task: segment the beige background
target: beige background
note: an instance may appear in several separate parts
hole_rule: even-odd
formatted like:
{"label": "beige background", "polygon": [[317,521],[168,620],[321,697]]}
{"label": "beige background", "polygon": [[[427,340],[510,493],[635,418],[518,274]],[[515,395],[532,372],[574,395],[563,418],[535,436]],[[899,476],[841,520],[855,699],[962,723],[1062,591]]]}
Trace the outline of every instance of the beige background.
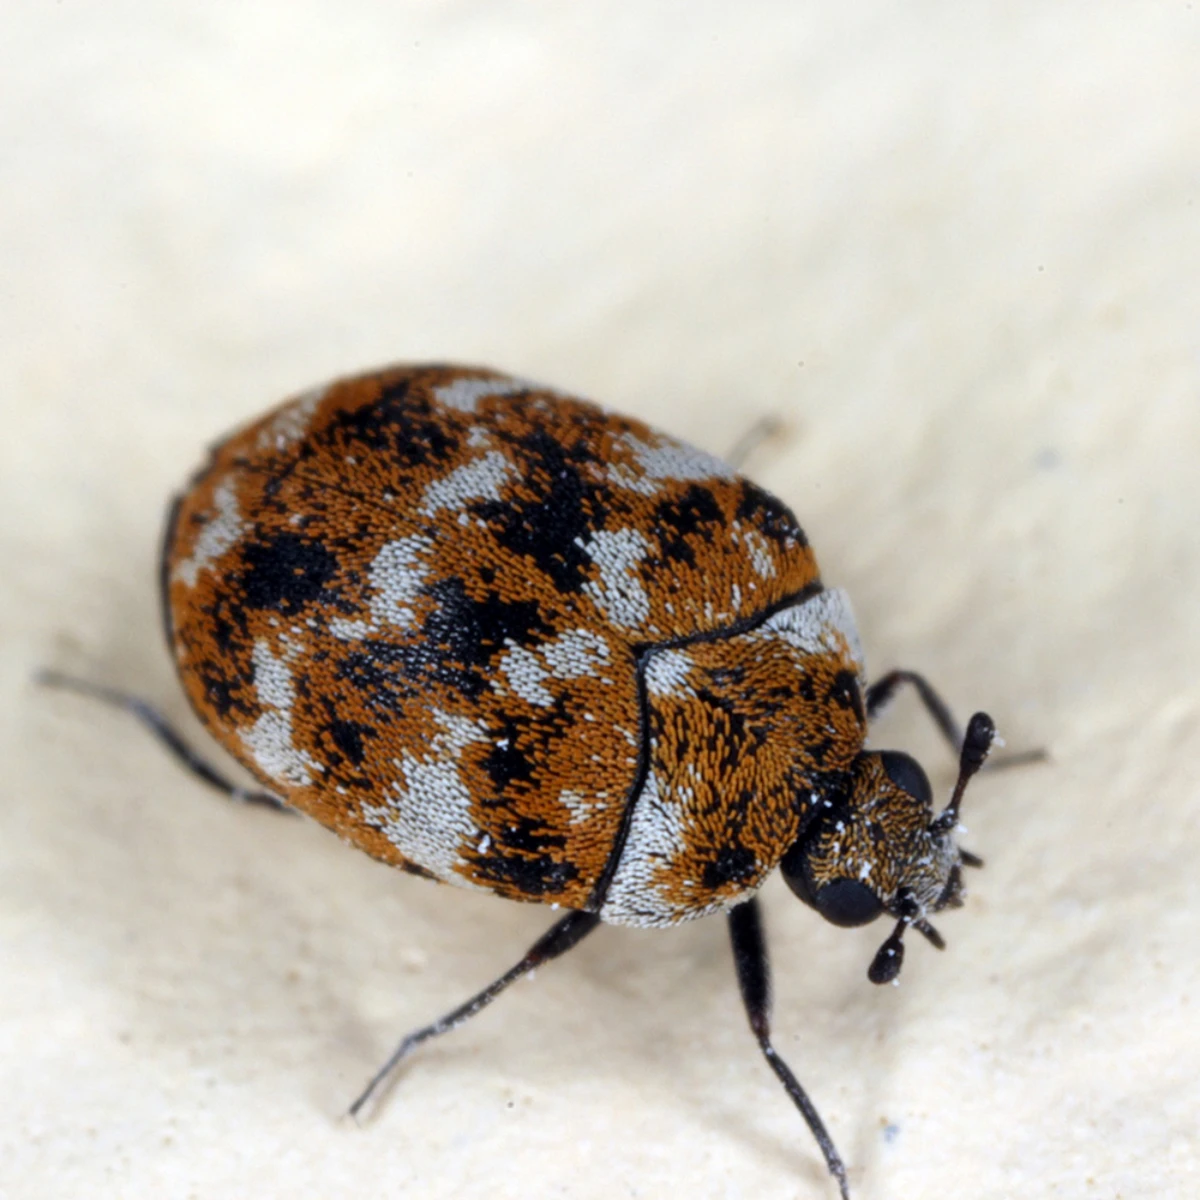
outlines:
{"label": "beige background", "polygon": [[[376,1120],[357,1130],[339,1114],[399,1035],[462,998],[516,958],[550,914],[400,877],[308,825],[230,807],[192,783],[123,716],[28,684],[42,663],[136,690],[188,721],[156,627],[155,546],[165,502],[212,439],[289,391],[379,361],[430,356],[486,362],[587,393],[722,452],[762,413],[785,417],[789,437],[758,452],[752,471],[795,507],[831,580],[853,595],[872,667],[923,668],[962,712],[986,705],[1014,746],[1047,745],[1053,762],[981,780],[968,800],[969,845],[988,857],[966,909],[939,922],[951,945],[943,956],[914,940],[900,989],[870,987],[864,972],[883,931],[826,928],[775,882],[764,893],[776,965],[778,1038],[849,1160],[856,1198],[1193,1197],[1200,1193],[1200,831],[1200,620],[1200,9],[1190,3],[473,2],[371,4],[365,0],[191,4],[8,0],[0,40],[0,291],[3,778],[0,829],[0,1188],[3,1197],[833,1197],[811,1140],[756,1053],[738,1004],[723,925],[712,920],[666,934],[604,930],[455,1036],[419,1055]],[[890,712],[877,740],[918,751],[945,790],[954,765],[913,706]]]}

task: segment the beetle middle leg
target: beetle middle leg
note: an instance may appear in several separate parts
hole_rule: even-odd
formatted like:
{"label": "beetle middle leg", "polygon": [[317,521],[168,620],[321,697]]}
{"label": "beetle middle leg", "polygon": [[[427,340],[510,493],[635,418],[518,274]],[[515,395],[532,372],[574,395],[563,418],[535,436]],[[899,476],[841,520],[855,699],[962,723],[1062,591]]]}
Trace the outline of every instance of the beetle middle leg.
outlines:
{"label": "beetle middle leg", "polygon": [[817,1142],[830,1173],[837,1180],[842,1200],[850,1200],[845,1166],[823,1122],[811,1100],[784,1060],[776,1052],[770,1038],[770,1016],[771,994],[769,965],[758,900],[753,898],[735,908],[727,915],[740,991],[752,1031],[767,1061],[801,1114]]}
{"label": "beetle middle leg", "polygon": [[725,455],[726,461],[737,470],[742,470],[746,462],[764,443],[780,435],[784,428],[784,424],[778,416],[772,414],[758,417],[745,431]]}
{"label": "beetle middle leg", "polygon": [[576,945],[599,924],[599,915],[589,912],[573,911],[554,924],[529,950],[519,962],[477,994],[437,1020],[408,1034],[367,1085],[348,1110],[348,1115],[356,1116],[395,1068],[415,1049],[424,1042],[457,1028],[488,1005],[513,983],[539,966],[565,953]]}
{"label": "beetle middle leg", "polygon": [[256,805],[291,814],[296,811],[287,806],[281,798],[267,791],[246,788],[233,782],[193,751],[180,734],[161,712],[139,697],[116,689],[82,680],[51,670],[41,670],[34,679],[42,685],[73,691],[129,713],[139,720],[185,769],[206,784],[239,803]]}

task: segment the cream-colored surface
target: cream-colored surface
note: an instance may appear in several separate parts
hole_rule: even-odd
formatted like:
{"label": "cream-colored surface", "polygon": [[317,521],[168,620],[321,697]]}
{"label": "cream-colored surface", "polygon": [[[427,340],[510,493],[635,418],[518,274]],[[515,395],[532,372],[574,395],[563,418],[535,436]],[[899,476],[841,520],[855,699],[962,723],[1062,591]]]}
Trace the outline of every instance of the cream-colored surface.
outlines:
{"label": "cream-colored surface", "polygon": [[[0,1193],[7,1198],[833,1197],[811,1140],[757,1054],[737,1002],[724,929],[717,919],[665,933],[605,929],[462,1031],[416,1056],[379,1116],[358,1130],[339,1115],[397,1038],[508,966],[551,914],[400,877],[304,823],[233,808],[190,782],[128,718],[28,684],[43,663],[138,691],[187,722],[156,623],[155,546],[165,502],[213,438],[285,394],[340,372],[403,357],[481,361],[590,394],[722,453],[763,413],[785,417],[790,436],[758,453],[754,472],[796,508],[830,580],[852,594],[871,669],[923,668],[962,712],[986,705],[1016,748],[1046,744],[1053,762],[981,780],[968,799],[969,846],[988,857],[965,910],[944,917],[945,955],[913,940],[900,989],[871,987],[864,971],[884,931],[826,928],[775,883],[764,894],[776,966],[778,1042],[818,1102],[849,1164],[856,1198],[1193,1197],[1200,1193],[1200,773],[1200,8],[1184,3],[400,3],[14,3],[4,11],[0,80],[0,288],[3,786],[0,820]],[[877,740],[918,750],[945,791],[954,766],[911,702],[889,713]]]}

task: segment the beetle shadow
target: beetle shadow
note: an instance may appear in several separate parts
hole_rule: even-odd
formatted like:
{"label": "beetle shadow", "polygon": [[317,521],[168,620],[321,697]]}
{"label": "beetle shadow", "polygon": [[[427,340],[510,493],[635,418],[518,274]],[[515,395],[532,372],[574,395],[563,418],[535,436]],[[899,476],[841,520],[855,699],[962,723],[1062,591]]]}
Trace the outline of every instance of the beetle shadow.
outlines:
{"label": "beetle shadow", "polygon": [[[750,1029],[740,997],[726,924],[720,917],[686,924],[667,931],[619,930],[609,937],[610,951],[602,957],[603,971],[590,986],[607,987],[610,1021],[595,1035],[594,1051],[605,1055],[608,1072],[623,1070],[622,1063],[640,1075],[639,1094],[650,1104],[686,1109],[689,1119],[704,1137],[736,1143],[737,1151],[791,1178],[810,1182],[817,1193],[828,1184],[828,1172],[820,1152],[800,1114],[794,1110],[765,1062]],[[798,1057],[789,1029],[777,1023],[775,1044],[788,1059]],[[803,1061],[794,1063],[804,1079]],[[669,942],[670,952],[655,951]]]}
{"label": "beetle shadow", "polygon": [[[24,846],[26,862],[46,864],[23,889],[56,935],[69,990],[102,997],[111,1019],[97,1035],[118,1037],[147,1055],[178,1063],[181,1076],[245,1094],[236,1104],[257,1107],[287,1100],[336,1124],[402,1035],[450,1010],[513,964],[555,919],[543,906],[502,904],[496,897],[417,880],[353,852],[312,822],[234,803],[189,777],[132,717],[88,698],[29,686],[30,735],[48,764]],[[431,1072],[452,1084],[468,1073],[477,1081],[481,1053],[499,1070],[549,1091],[578,1075],[579,1057],[560,1050],[589,1038],[587,1070],[629,1077],[655,1032],[621,1058],[615,1024],[593,1019],[584,1031],[568,1016],[570,997],[583,989],[604,996],[594,1012],[636,1005],[637,991],[659,986],[661,933],[635,946],[607,928],[560,960],[539,968],[537,993],[516,985],[467,1025],[420,1047],[390,1080],[361,1123],[372,1127],[393,1106],[411,1102]],[[159,706],[194,748],[231,777],[244,777],[199,727],[162,662],[124,662],[120,671],[106,665],[119,654],[75,669],[86,678],[126,687]],[[689,988],[690,958],[667,955],[677,968],[671,988],[681,1004]],[[539,1053],[543,1041],[560,1047],[557,1057]]]}
{"label": "beetle shadow", "polygon": [[[396,1008],[413,1012],[422,1001],[404,1002],[404,991],[429,992],[422,975],[425,956],[465,965],[486,953],[488,917],[471,918],[472,905],[495,902],[416,881],[352,853],[311,822],[237,805],[193,781],[129,715],[69,693],[32,686],[27,691],[25,738],[40,761],[39,787],[21,814],[22,874],[19,884],[31,921],[51,935],[66,994],[100,996],[111,1019],[105,1033],[233,1084],[296,1075],[296,1061],[305,1062],[303,1091],[327,1114],[339,1117],[359,1084],[359,1064],[370,1061],[377,1045],[371,1024],[362,1013],[363,996],[387,990]],[[204,756],[236,779],[242,774],[202,733],[162,663],[122,661],[120,670],[107,668],[123,651],[74,669],[83,678],[125,686],[155,702]],[[65,646],[41,659],[60,664],[72,657]],[[497,906],[494,925],[504,926],[504,906]],[[467,909],[465,921],[446,910]]]}

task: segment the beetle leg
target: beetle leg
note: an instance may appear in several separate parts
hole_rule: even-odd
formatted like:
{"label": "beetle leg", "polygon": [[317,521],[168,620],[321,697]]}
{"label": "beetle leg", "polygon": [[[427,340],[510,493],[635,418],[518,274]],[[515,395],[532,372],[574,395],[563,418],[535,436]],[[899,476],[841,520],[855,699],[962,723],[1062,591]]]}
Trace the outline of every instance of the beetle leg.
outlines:
{"label": "beetle leg", "polygon": [[915,688],[922,703],[942,734],[950,744],[955,755],[959,755],[963,742],[963,731],[946,704],[923,676],[913,671],[893,670],[880,678],[868,687],[866,697],[866,712],[868,721],[874,720],[892,699],[897,690],[904,684],[910,684]]}
{"label": "beetle leg", "polygon": [[[961,752],[965,734],[946,704],[924,677],[915,671],[893,670],[880,678],[868,687],[865,700],[867,720],[873,721],[892,699],[900,686],[910,684],[915,688],[923,705],[957,757]],[[1030,750],[999,754],[990,759],[983,767],[986,771],[1043,761],[1048,757],[1043,747]]]}
{"label": "beetle leg", "polygon": [[355,1116],[399,1063],[423,1042],[457,1028],[488,1005],[513,983],[539,966],[561,955],[572,948],[599,924],[599,916],[591,912],[573,911],[558,921],[535,943],[518,963],[470,999],[432,1023],[413,1031],[404,1038],[347,1111],[349,1116]]}
{"label": "beetle leg", "polygon": [[245,788],[232,782],[193,751],[178,732],[157,709],[134,695],[104,686],[77,679],[52,670],[42,670],[35,677],[35,681],[43,685],[76,692],[130,713],[142,723],[192,775],[235,801],[261,806],[288,813],[295,813],[281,798],[269,792]]}
{"label": "beetle leg", "polygon": [[736,970],[742,997],[751,1028],[767,1061],[805,1120],[824,1156],[827,1168],[838,1184],[842,1200],[850,1200],[845,1166],[823,1122],[807,1094],[788,1066],[775,1050],[770,1039],[770,1012],[771,996],[769,964],[758,901],[753,898],[731,910],[728,917]]}
{"label": "beetle leg", "polygon": [[777,415],[769,414],[755,420],[725,455],[726,461],[738,471],[742,470],[747,459],[753,455],[761,445],[783,432],[784,426],[782,421]]}

